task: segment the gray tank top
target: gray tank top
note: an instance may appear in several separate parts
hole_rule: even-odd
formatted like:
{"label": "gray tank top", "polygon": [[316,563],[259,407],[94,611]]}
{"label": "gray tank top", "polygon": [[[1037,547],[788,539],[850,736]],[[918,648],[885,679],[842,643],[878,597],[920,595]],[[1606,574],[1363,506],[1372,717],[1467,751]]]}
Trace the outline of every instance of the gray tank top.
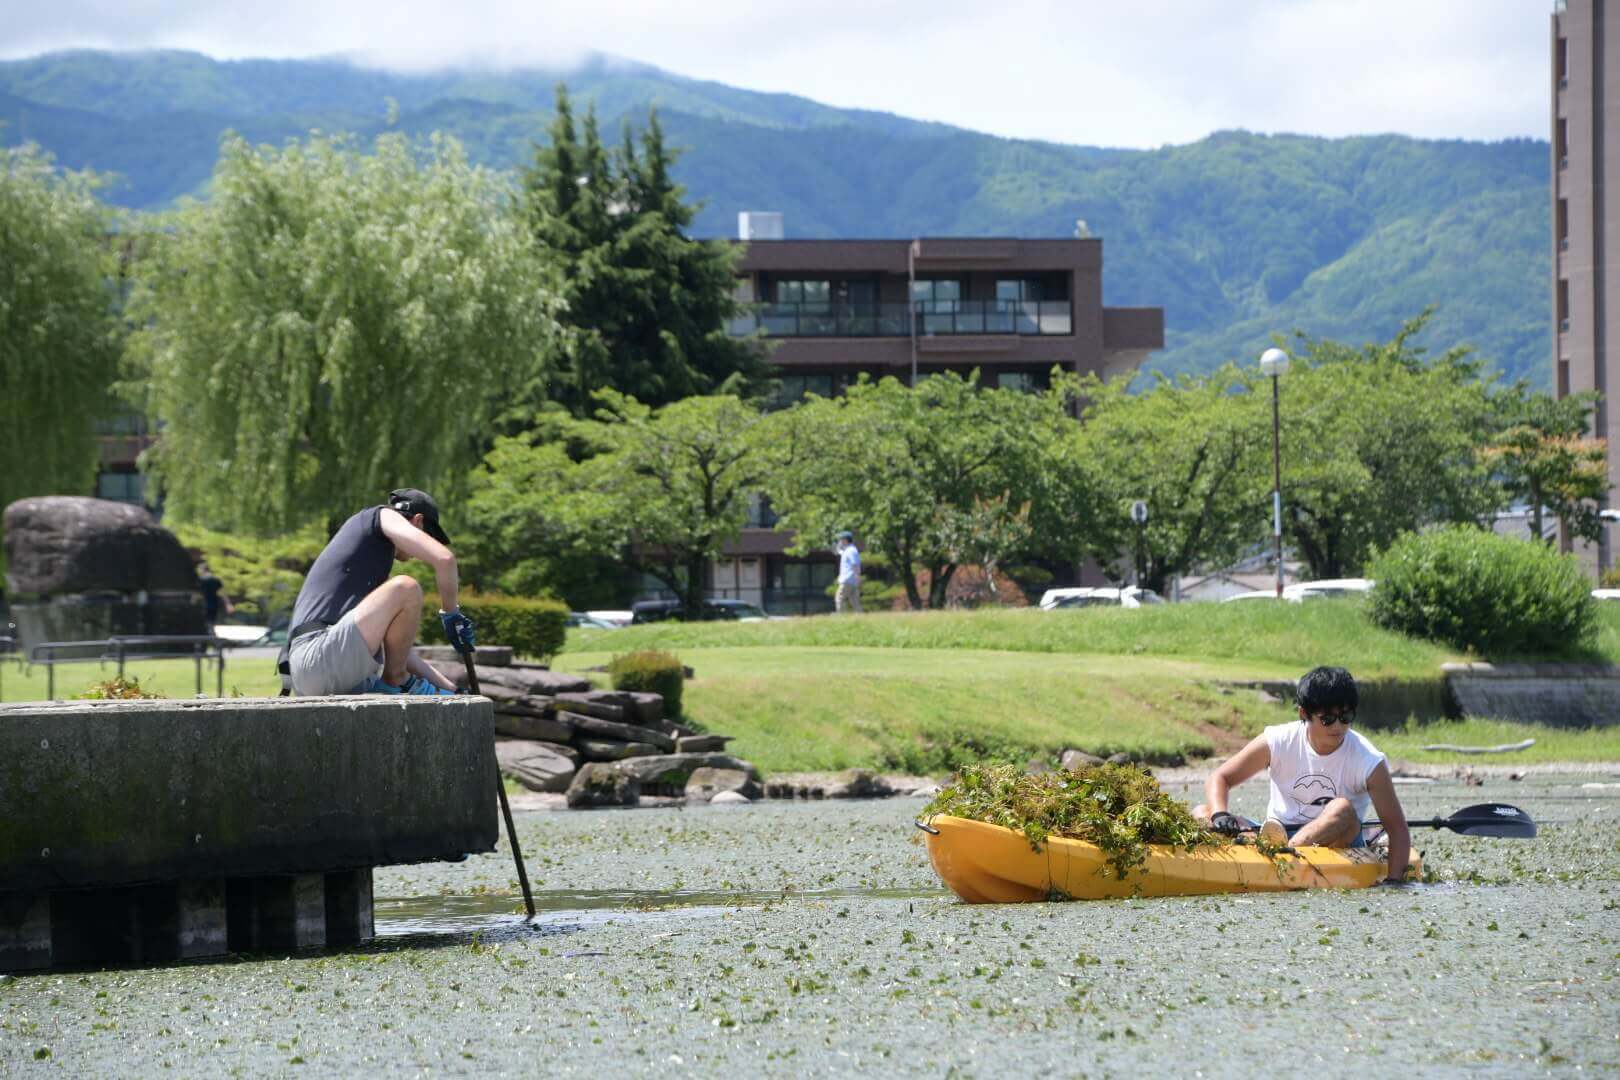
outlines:
{"label": "gray tank top", "polygon": [[315,621],[332,625],[390,577],[396,550],[382,530],[380,520],[381,505],[358,512],[345,521],[313,564],[296,599],[289,629],[296,629],[305,623]]}

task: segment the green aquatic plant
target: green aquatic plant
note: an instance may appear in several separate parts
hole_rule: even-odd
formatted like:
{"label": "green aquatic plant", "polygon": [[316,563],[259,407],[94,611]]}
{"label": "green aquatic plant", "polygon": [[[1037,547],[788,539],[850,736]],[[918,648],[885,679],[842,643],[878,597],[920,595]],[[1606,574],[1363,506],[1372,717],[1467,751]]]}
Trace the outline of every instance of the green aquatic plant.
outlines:
{"label": "green aquatic plant", "polygon": [[138,677],[127,678],[121,675],[113,678],[94,683],[84,692],[73,697],[78,700],[115,700],[160,699],[166,696],[142,687]]}
{"label": "green aquatic plant", "polygon": [[1103,850],[1108,870],[1121,879],[1145,862],[1148,843],[1188,849],[1226,841],[1197,822],[1186,806],[1163,791],[1153,777],[1136,766],[1103,764],[1071,771],[1065,770],[1029,775],[1015,765],[975,765],[962,768],[926,807],[923,815],[947,815],[989,823],[1022,832],[1037,852],[1051,836],[1090,842]]}

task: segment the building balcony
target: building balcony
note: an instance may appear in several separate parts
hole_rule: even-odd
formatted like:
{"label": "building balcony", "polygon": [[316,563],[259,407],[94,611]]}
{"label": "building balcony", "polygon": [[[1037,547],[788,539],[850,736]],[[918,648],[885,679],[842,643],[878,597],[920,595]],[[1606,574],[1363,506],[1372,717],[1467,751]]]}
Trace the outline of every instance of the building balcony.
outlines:
{"label": "building balcony", "polygon": [[728,328],[735,337],[762,331],[771,338],[825,337],[897,337],[951,335],[1013,335],[1028,336],[1067,335],[1073,332],[1072,308],[1069,301],[922,301],[914,303],[851,304],[831,302],[764,303],[754,312],[731,321]]}

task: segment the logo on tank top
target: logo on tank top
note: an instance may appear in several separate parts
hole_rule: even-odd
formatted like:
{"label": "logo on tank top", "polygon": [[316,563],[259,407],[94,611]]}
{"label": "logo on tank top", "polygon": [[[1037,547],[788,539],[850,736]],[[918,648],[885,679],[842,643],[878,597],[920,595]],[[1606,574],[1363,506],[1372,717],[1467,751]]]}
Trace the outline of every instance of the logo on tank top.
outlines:
{"label": "logo on tank top", "polygon": [[1301,817],[1307,820],[1314,820],[1325,806],[1336,797],[1336,788],[1331,778],[1323,774],[1309,773],[1297,778],[1289,793],[1290,798],[1296,803]]}

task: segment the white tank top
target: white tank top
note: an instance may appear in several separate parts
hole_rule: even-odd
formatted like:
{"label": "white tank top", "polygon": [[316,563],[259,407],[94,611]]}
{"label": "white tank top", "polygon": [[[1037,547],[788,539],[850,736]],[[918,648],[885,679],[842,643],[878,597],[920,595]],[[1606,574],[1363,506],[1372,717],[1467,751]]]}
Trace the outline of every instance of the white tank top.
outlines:
{"label": "white tank top", "polygon": [[1349,731],[1338,749],[1326,756],[1317,754],[1310,746],[1305,722],[1297,721],[1266,727],[1265,734],[1270,754],[1270,797],[1266,814],[1288,825],[1303,824],[1316,818],[1327,803],[1338,796],[1350,799],[1360,819],[1366,821],[1372,818],[1371,801],[1367,791],[1367,778],[1385,758],[1371,743],[1354,730]]}

